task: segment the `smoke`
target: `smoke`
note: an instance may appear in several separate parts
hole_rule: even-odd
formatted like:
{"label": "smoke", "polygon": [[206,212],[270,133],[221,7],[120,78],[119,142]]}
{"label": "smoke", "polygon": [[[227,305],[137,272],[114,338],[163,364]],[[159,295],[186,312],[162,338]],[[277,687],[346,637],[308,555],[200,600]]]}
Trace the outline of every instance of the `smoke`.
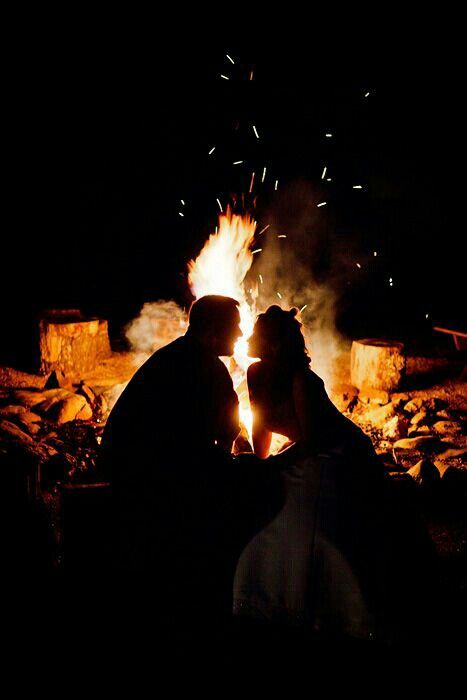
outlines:
{"label": "smoke", "polygon": [[149,302],[144,304],[138,317],[129,323],[124,330],[130,344],[131,350],[135,353],[137,365],[141,365],[152,353],[171,342],[185,333],[187,326],[187,313],[173,301],[161,301]]}
{"label": "smoke", "polygon": [[337,369],[342,367],[342,355],[348,351],[348,341],[336,330],[336,316],[343,285],[344,272],[349,265],[349,255],[339,251],[334,235],[334,223],[328,213],[317,207],[317,203],[323,200],[307,183],[294,183],[281,193],[282,195],[262,218],[270,227],[258,238],[262,251],[250,273],[249,284],[253,284],[252,275],[258,284],[257,308],[261,311],[273,303],[286,308],[294,305],[300,309],[306,305],[300,316],[308,350],[311,356],[313,369],[324,381],[328,389],[343,379]]}

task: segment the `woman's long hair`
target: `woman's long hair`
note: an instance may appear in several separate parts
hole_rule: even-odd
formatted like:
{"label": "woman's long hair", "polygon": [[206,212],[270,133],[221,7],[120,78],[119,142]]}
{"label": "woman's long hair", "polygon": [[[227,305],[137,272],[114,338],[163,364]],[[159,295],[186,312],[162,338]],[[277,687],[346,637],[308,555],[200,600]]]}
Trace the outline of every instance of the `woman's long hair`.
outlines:
{"label": "woman's long hair", "polygon": [[296,371],[303,369],[308,369],[311,359],[308,353],[302,331],[302,325],[297,319],[298,309],[294,308],[286,311],[275,305],[268,307],[266,312],[259,315],[255,327],[254,332],[262,337],[262,346],[271,348],[271,354],[263,359],[274,366],[275,390],[280,393],[288,387]]}

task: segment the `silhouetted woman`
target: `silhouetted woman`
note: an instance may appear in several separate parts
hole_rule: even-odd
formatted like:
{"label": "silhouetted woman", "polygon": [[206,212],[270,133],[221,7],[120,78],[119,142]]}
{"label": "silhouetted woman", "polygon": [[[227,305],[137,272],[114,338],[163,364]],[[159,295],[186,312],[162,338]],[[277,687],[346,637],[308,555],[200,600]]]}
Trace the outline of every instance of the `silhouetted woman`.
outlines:
{"label": "silhouetted woman", "polygon": [[355,425],[338,411],[328,397],[322,380],[312,371],[296,309],[288,311],[273,306],[258,317],[249,345],[249,356],[262,359],[249,367],[248,384],[253,414],[253,444],[255,453],[264,460],[269,455],[272,433],[279,433],[295,443],[273,460],[283,459],[289,466],[282,472],[285,491],[285,505],[279,516],[250,543],[240,559],[235,582],[235,613],[268,620],[305,624],[316,630],[370,639],[381,628],[385,609],[385,582],[388,559],[384,520],[384,474],[368,437]]}

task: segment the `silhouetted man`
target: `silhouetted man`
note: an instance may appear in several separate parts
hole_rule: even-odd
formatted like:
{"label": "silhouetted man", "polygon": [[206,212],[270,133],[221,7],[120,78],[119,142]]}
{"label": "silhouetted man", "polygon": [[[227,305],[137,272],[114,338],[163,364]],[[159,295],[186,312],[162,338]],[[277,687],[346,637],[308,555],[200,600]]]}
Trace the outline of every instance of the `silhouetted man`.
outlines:
{"label": "silhouetted man", "polygon": [[109,418],[102,443],[104,459],[109,468],[113,494],[117,580],[134,584],[149,615],[179,630],[221,624],[230,618],[232,606],[232,589],[235,566],[243,548],[258,530],[274,515],[280,505],[280,486],[266,465],[253,458],[245,461],[231,456],[232,445],[239,432],[238,400],[229,373],[219,357],[232,354],[236,340],[240,335],[238,303],[232,299],[214,295],[201,298],[191,307],[188,333],[156,352],[139,370],[122,393]]}

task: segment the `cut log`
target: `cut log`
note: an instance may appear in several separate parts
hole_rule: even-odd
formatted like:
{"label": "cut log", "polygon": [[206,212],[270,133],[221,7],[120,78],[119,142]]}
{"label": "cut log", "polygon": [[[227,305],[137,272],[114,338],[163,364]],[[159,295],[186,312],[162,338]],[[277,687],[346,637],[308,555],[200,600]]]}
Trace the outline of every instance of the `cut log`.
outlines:
{"label": "cut log", "polygon": [[67,377],[79,379],[87,372],[94,369],[100,361],[110,356],[111,352],[108,334],[108,321],[96,318],[86,319],[79,310],[46,311],[39,323],[40,337],[41,372],[47,374],[55,370],[63,372]]}
{"label": "cut log", "polygon": [[405,371],[406,366],[403,343],[378,339],[362,339],[353,341],[351,351],[351,383],[361,390],[366,388],[381,390],[388,392],[396,391],[399,387]]}

